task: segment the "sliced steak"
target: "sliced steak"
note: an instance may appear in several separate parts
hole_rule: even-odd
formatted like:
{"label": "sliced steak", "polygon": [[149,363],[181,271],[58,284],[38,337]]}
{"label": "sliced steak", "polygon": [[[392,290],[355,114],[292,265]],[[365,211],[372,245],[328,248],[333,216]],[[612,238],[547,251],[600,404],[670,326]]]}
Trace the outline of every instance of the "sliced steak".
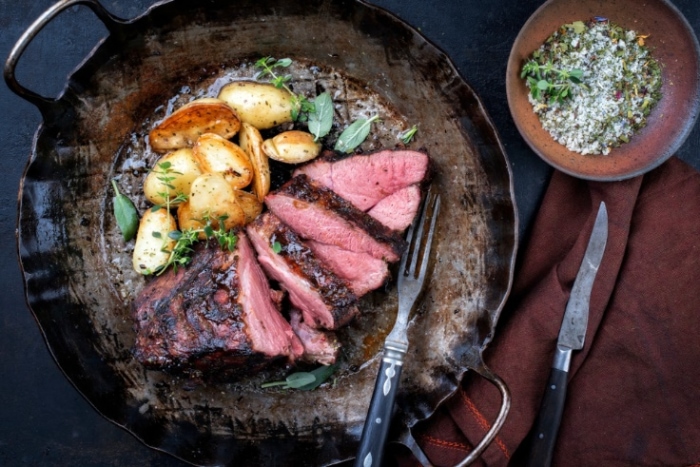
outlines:
{"label": "sliced steak", "polygon": [[179,370],[194,370],[210,373],[222,369],[240,368],[248,370],[282,356],[294,360],[303,354],[303,346],[289,324],[276,308],[266,277],[255,260],[254,253],[245,235],[240,233],[235,251],[223,251],[218,246],[196,248],[190,266],[176,270],[171,270],[149,282],[133,304],[136,335],[134,356],[148,368]]}
{"label": "sliced steak", "polygon": [[325,365],[332,365],[337,359],[340,345],[334,333],[313,328],[304,323],[302,319],[302,312],[293,308],[290,312],[290,324],[304,346],[304,354],[301,359],[309,363],[317,363]]}
{"label": "sliced steak", "polygon": [[417,213],[420,206],[421,198],[421,191],[418,185],[414,184],[399,190],[388,196],[380,201],[368,211],[369,215],[391,229],[399,231],[403,231],[411,224]]}
{"label": "sliced steak", "polygon": [[[349,322],[358,312],[356,305],[357,297],[342,280],[318,261],[305,243],[275,216],[268,212],[260,216],[252,223],[247,226],[247,230],[258,256],[258,260],[269,277],[277,281],[288,293],[291,303],[302,311],[304,320],[309,326],[335,329]],[[272,250],[276,243],[280,251]]]}
{"label": "sliced steak", "polygon": [[270,210],[283,222],[303,238],[339,247],[350,251],[367,253],[376,258],[392,262],[399,259],[407,243],[398,232],[393,231],[340,197],[330,189],[310,180],[307,176],[302,174],[294,177],[282,187],[266,196],[265,202]]}
{"label": "sliced steak", "polygon": [[422,182],[428,176],[429,156],[419,152],[406,150],[385,150],[371,155],[355,155],[341,160],[333,161],[326,158],[316,160],[297,169],[294,174],[305,174],[335,192],[341,197],[349,201],[359,209],[363,211],[367,211],[384,198],[407,186]]}
{"label": "sliced steak", "polygon": [[348,251],[337,246],[325,244],[311,240],[306,242],[317,258],[332,271],[342,279],[346,281],[355,294],[359,297],[382,286],[389,279],[389,270],[386,262],[365,253]]}

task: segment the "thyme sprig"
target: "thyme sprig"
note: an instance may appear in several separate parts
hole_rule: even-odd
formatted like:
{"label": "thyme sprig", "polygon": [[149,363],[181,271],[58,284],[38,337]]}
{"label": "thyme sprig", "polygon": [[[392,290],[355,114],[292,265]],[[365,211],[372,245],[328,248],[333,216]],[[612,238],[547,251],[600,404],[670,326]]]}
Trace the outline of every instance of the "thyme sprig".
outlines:
{"label": "thyme sprig", "polygon": [[261,58],[255,62],[255,66],[261,70],[256,77],[259,78],[270,78],[270,81],[275,87],[284,89],[291,95],[292,103],[292,118],[295,122],[299,120],[304,121],[308,119],[309,113],[315,112],[315,108],[314,103],[310,101],[303,95],[295,93],[288,84],[292,79],[291,74],[280,74],[275,70],[287,68],[292,64],[292,60],[288,58],[277,59],[269,56]]}
{"label": "thyme sprig", "polygon": [[[168,233],[168,237],[176,242],[172,249],[168,250],[164,247],[164,251],[169,252],[169,257],[165,264],[159,267],[154,273],[160,275],[172,266],[175,271],[180,267],[186,267],[191,261],[195,243],[199,240],[200,234],[204,234],[207,240],[216,240],[221,248],[230,251],[234,251],[237,241],[237,236],[233,230],[226,230],[224,227],[224,221],[229,217],[224,215],[218,218],[218,227],[215,229],[210,218],[204,219],[205,223],[203,227],[198,229],[194,228],[185,229],[184,231],[175,230]],[[155,237],[160,238],[160,233],[154,232]]]}
{"label": "thyme sprig", "polygon": [[571,95],[571,84],[580,84],[583,77],[583,70],[578,69],[566,70],[555,68],[552,62],[548,61],[542,64],[534,60],[529,60],[523,67],[521,73],[521,78],[526,78],[530,86],[530,93],[535,100],[546,100],[548,97],[556,101],[562,101]]}
{"label": "thyme sprig", "polygon": [[417,125],[413,125],[413,126],[399,135],[399,139],[405,144],[409,144],[417,133],[418,129]]}
{"label": "thyme sprig", "polygon": [[[171,183],[176,179],[176,175],[182,175],[182,173],[174,170],[170,161],[165,161],[157,164],[156,167],[152,171],[158,175],[157,178],[167,189],[175,191],[176,187]],[[186,201],[188,198],[186,194],[180,192],[179,191],[173,199],[170,190],[156,193],[165,200],[165,204],[156,204],[150,209],[154,212],[164,208],[169,212],[173,206]]]}

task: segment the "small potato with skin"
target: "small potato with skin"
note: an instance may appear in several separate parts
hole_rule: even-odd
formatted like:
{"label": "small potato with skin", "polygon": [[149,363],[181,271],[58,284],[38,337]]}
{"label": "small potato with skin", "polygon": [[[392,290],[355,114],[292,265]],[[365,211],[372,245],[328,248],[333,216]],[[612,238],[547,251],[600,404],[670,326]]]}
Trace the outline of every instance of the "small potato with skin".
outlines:
{"label": "small potato with skin", "polygon": [[159,152],[193,146],[198,137],[205,133],[214,133],[226,138],[232,138],[240,130],[240,120],[235,111],[224,101],[214,98],[202,98],[193,101],[183,106],[164,119],[160,124],[149,133],[149,139],[152,149]]}
{"label": "small potato with skin", "polygon": [[[156,205],[162,205],[166,203],[166,199],[161,194],[166,194],[171,200],[179,194],[189,195],[191,185],[194,179],[203,173],[193,155],[193,151],[188,148],[183,148],[169,153],[158,160],[146,178],[143,188],[145,196],[150,202]],[[173,203],[174,206],[179,203]]]}
{"label": "small potato with skin", "polygon": [[193,148],[193,155],[203,173],[218,173],[222,175],[231,186],[232,188],[237,189],[243,188],[249,185],[253,178],[253,168],[247,155],[243,149],[234,143],[218,135],[210,133],[206,133],[199,137]]}
{"label": "small potato with skin", "polygon": [[[181,232],[189,229],[196,230],[200,230],[204,229],[205,225],[200,219],[195,219],[192,215],[189,202],[184,202],[179,205],[177,211],[177,222]],[[200,232],[197,237],[201,240],[206,239],[206,235],[204,232]]]}
{"label": "small potato with skin", "polygon": [[239,145],[245,151],[249,158],[252,165],[254,174],[252,184],[253,191],[257,196],[258,200],[262,202],[270,189],[271,178],[268,158],[262,149],[263,139],[259,131],[250,124],[243,121],[239,135]]}
{"label": "small potato with skin", "polygon": [[272,159],[289,164],[296,164],[306,162],[315,158],[320,154],[321,148],[321,143],[315,142],[312,134],[303,131],[295,130],[290,130],[278,134],[272,138],[264,141],[262,147],[265,154]]}
{"label": "small potato with skin", "polygon": [[170,212],[168,212],[164,207],[155,211],[151,209],[147,210],[142,217],[140,222],[132,258],[132,264],[135,271],[141,274],[147,275],[157,272],[158,269],[167,263],[170,253],[176,242],[167,235],[177,229],[176,221]]}
{"label": "small potato with skin", "polygon": [[214,228],[219,228],[219,220],[222,216],[226,216],[223,228],[228,230],[245,224],[246,215],[236,201],[235,191],[221,174],[215,173],[206,173],[195,179],[192,185],[189,198],[189,210],[191,218],[205,223],[208,218]]}
{"label": "small potato with skin", "polygon": [[217,97],[227,103],[237,114],[242,121],[250,124],[260,130],[269,129],[284,123],[292,122],[292,96],[285,89],[277,88],[273,84],[250,81],[236,81],[224,86]]}
{"label": "small potato with skin", "polygon": [[262,211],[263,205],[256,195],[251,193],[239,190],[235,190],[236,201],[243,211],[246,219],[245,222],[247,224],[253,221]]}

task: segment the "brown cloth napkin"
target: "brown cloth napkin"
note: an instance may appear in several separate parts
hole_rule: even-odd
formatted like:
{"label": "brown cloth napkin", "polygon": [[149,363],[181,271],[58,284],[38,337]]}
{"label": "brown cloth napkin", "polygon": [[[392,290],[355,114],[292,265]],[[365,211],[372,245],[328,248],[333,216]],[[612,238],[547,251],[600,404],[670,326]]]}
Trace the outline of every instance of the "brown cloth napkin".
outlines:
{"label": "brown cloth napkin", "polygon": [[[609,236],[605,254],[593,288],[585,349],[574,353],[569,378],[568,394],[553,462],[557,466],[677,466],[700,465],[700,321],[700,173],[674,157],[652,172],[626,181],[607,183],[582,181],[558,172],[553,174],[531,232],[530,240],[520,259],[514,286],[508,305],[500,317],[496,335],[484,355],[485,363],[508,384],[513,402],[503,429],[475,465],[502,466],[523,464],[525,440],[537,414],[552,361],[561,319],[601,201],[606,201],[609,217]],[[414,435],[434,465],[455,465],[477,444],[494,421],[502,400],[493,385],[475,375],[468,375],[458,393],[429,420],[415,428]]]}

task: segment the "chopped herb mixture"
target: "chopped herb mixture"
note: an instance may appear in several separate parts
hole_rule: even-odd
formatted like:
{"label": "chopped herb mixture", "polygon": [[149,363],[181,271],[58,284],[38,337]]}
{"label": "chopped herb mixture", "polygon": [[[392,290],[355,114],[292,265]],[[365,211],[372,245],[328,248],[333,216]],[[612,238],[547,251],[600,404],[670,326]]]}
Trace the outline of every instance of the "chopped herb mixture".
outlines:
{"label": "chopped herb mixture", "polygon": [[588,22],[577,21],[563,26],[548,38],[523,66],[521,76],[530,90],[529,99],[544,128],[555,140],[569,149],[584,154],[608,154],[612,148],[628,141],[635,132],[646,125],[646,118],[661,96],[661,70],[644,43],[646,37],[611,23],[605,18],[598,17]]}

